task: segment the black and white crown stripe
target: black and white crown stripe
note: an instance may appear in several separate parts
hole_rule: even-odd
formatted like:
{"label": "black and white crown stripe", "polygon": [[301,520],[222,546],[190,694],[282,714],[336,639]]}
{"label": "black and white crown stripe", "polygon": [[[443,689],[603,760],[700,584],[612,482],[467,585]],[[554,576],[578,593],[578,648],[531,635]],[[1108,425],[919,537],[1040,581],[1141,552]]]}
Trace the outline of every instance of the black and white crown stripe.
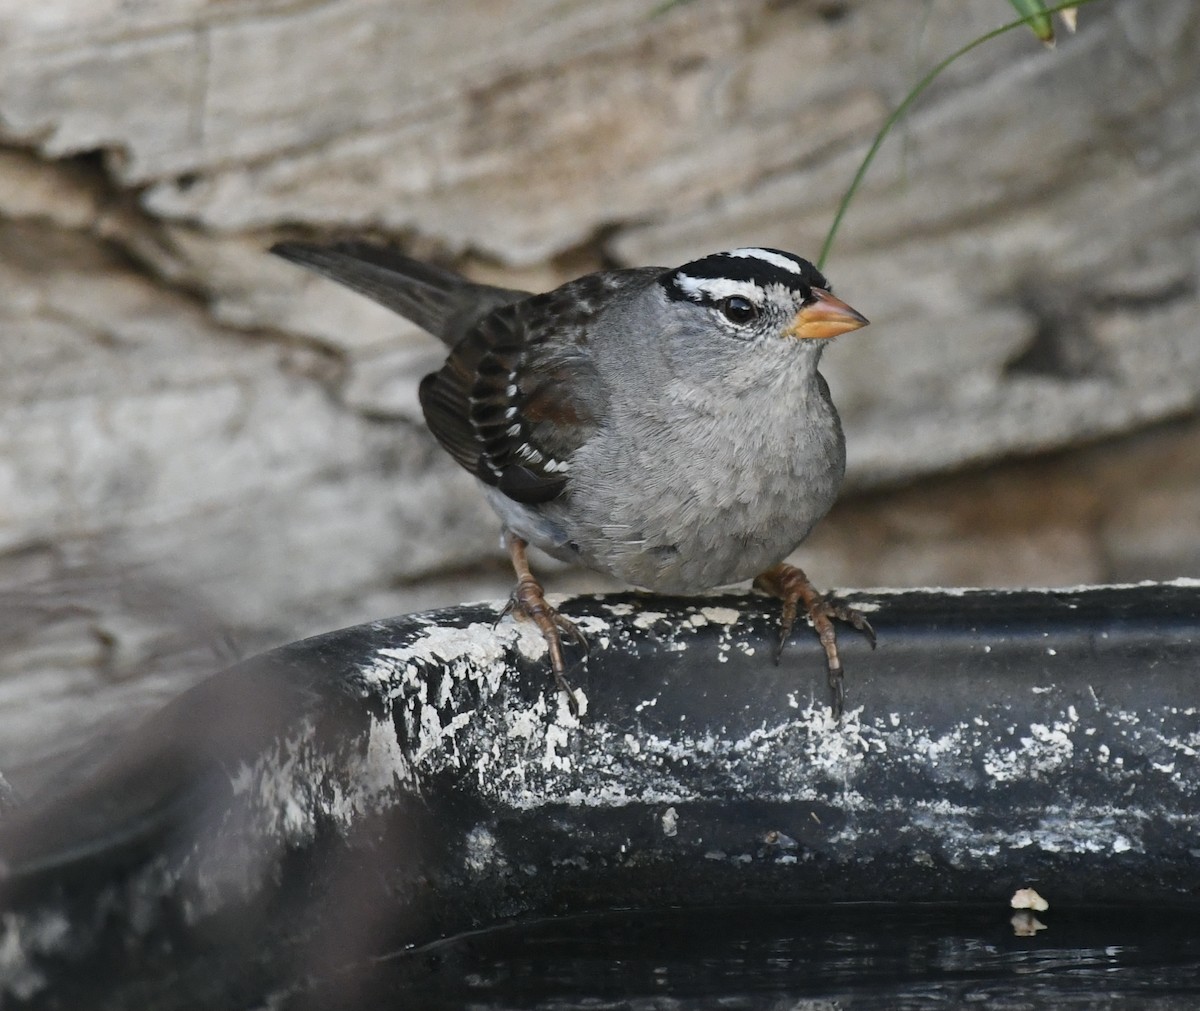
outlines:
{"label": "black and white crown stripe", "polygon": [[768,248],[758,247],[743,247],[715,255],[759,260],[773,265],[793,273],[800,274],[812,269],[812,265],[802,259],[785,252]]}
{"label": "black and white crown stripe", "polygon": [[715,303],[734,295],[760,303],[767,288],[777,285],[802,293],[806,298],[814,287],[829,290],[828,282],[811,262],[783,251],[764,247],[745,247],[713,254],[687,264],[662,276],[662,284],[669,297],[681,301]]}
{"label": "black and white crown stripe", "polygon": [[751,281],[726,278],[696,278],[678,273],[675,278],[675,286],[691,301],[714,304],[733,296],[740,296],[756,304],[761,304],[766,290],[761,284]]}

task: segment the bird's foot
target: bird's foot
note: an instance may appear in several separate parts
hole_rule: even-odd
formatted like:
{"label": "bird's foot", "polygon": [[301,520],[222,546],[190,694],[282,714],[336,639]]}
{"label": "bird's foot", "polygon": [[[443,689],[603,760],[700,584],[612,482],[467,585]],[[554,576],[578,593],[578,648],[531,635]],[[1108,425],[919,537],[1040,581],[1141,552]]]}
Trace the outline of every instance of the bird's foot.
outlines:
{"label": "bird's foot", "polygon": [[513,535],[507,535],[505,540],[517,574],[517,584],[498,620],[511,613],[516,617],[533,621],[541,632],[549,650],[552,673],[557,688],[566,694],[568,707],[572,716],[578,717],[580,709],[573,688],[567,679],[562,637],[566,635],[569,639],[587,650],[589,644],[576,624],[561,614],[546,601],[543,588],[530,571],[525,552],[526,543]]}
{"label": "bird's foot", "polygon": [[844,621],[865,634],[872,648],[876,645],[875,631],[862,613],[844,604],[826,597],[819,592],[801,569],[782,562],[763,572],[754,580],[754,586],[782,600],[780,636],[775,655],[777,664],[791,633],[801,604],[826,653],[828,682],[831,692],[831,704],[834,717],[840,720],[845,705],[844,674],[838,650],[834,620]]}

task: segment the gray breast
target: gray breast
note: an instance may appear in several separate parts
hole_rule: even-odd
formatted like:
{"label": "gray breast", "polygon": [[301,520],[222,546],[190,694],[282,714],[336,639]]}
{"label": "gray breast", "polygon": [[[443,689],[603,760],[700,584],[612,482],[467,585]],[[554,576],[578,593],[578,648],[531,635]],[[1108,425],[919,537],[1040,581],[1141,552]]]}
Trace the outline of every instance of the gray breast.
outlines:
{"label": "gray breast", "polygon": [[686,417],[631,413],[615,420],[621,437],[598,438],[582,450],[573,463],[570,497],[544,509],[543,518],[563,533],[581,562],[631,584],[662,592],[694,592],[751,578],[789,554],[833,504],[844,473],[844,443],[839,422],[822,378],[811,367],[800,383],[783,383],[784,395],[772,388],[722,404],[720,410],[692,411]]}

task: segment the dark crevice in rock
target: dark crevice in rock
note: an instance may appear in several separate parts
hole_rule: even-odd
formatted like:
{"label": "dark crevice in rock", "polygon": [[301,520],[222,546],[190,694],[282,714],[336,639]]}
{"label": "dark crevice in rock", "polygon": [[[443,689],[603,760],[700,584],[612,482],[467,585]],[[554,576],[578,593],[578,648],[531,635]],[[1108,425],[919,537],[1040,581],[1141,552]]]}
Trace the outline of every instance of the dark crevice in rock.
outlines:
{"label": "dark crevice in rock", "polygon": [[824,21],[831,23],[841,22],[851,14],[850,6],[842,0],[823,0],[817,4],[816,10],[819,17]]}
{"label": "dark crevice in rock", "polygon": [[1076,320],[1039,317],[1038,327],[1028,347],[1005,367],[1004,373],[1006,378],[1035,375],[1070,380],[1089,378],[1107,374],[1102,362],[1094,356],[1098,351],[1092,341],[1085,323]]}
{"label": "dark crevice in rock", "polygon": [[[147,279],[162,291],[182,297],[211,317],[212,292],[195,276],[164,223],[141,207],[140,196],[144,187],[124,187],[111,172],[113,150],[98,148],[56,160],[45,159],[32,147],[10,143],[0,146],[0,150],[38,159],[49,170],[64,173],[68,183],[88,193],[95,203],[96,215],[84,230],[110,258],[112,265]],[[316,356],[323,363],[316,367],[293,368],[296,354],[286,356],[281,366],[294,373],[306,375],[328,388],[339,388],[348,367],[341,349],[320,340],[267,327],[239,327],[231,322],[219,321],[222,329],[275,344],[309,358]],[[57,221],[54,229],[64,232],[80,231]],[[264,257],[271,238],[263,236]]]}
{"label": "dark crevice in rock", "polygon": [[1104,311],[1131,312],[1146,310],[1159,310],[1179,301],[1192,298],[1197,292],[1196,278],[1188,276],[1179,278],[1157,289],[1141,291],[1111,292],[1101,295],[1096,301],[1096,307]]}
{"label": "dark crevice in rock", "polygon": [[1022,300],[1024,309],[1037,321],[1034,334],[1027,347],[1004,367],[1005,378],[1036,375],[1068,380],[1078,380],[1112,375],[1102,347],[1096,340],[1089,318],[1090,298],[1076,290],[1058,290],[1030,285],[1026,287]]}
{"label": "dark crevice in rock", "polygon": [[1067,380],[1094,378],[1111,378],[1114,374],[1104,348],[1094,333],[1094,320],[1098,314],[1134,313],[1161,310],[1178,301],[1192,298],[1197,288],[1192,278],[1180,278],[1160,287],[1139,291],[1095,293],[1068,287],[1052,287],[1031,283],[1024,285],[1023,308],[1036,320],[1036,330],[1027,347],[1007,364],[1004,371],[1006,377],[1038,375]]}
{"label": "dark crevice in rock", "polygon": [[613,240],[625,229],[637,227],[645,222],[630,219],[617,222],[610,222],[597,225],[588,236],[573,246],[558,253],[553,259],[554,265],[565,273],[580,274],[596,270],[617,269],[632,266],[614,255],[611,248]]}

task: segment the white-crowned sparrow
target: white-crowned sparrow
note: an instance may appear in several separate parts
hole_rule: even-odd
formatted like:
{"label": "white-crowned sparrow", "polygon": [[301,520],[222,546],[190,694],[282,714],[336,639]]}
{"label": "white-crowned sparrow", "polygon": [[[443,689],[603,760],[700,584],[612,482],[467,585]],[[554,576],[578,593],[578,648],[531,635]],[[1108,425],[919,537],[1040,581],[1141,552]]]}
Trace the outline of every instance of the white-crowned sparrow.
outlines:
{"label": "white-crowned sparrow", "polygon": [[669,593],[697,591],[756,577],[756,585],[784,599],[780,650],[802,604],[824,645],[835,711],[842,710],[842,673],[832,618],[848,621],[875,641],[869,625],[857,612],[823,599],[800,569],[781,563],[833,504],[845,471],[843,430],[817,363],[828,339],[866,325],[866,318],[829,293],[829,284],[811,262],[771,248],[744,248],[713,254],[674,269],[651,267],[597,272],[540,295],[479,284],[384,247],[358,242],[318,245],[285,241],[271,251],[331,278],[394,310],[442,340],[452,349],[443,367],[422,380],[419,397],[431,432],[456,461],[475,476],[500,520],[518,581],[509,607],[534,620],[548,641],[554,677],[576,711],[575,695],[566,680],[561,634],[583,641],[574,625],[548,605],[526,559],[527,544],[646,589]]}

